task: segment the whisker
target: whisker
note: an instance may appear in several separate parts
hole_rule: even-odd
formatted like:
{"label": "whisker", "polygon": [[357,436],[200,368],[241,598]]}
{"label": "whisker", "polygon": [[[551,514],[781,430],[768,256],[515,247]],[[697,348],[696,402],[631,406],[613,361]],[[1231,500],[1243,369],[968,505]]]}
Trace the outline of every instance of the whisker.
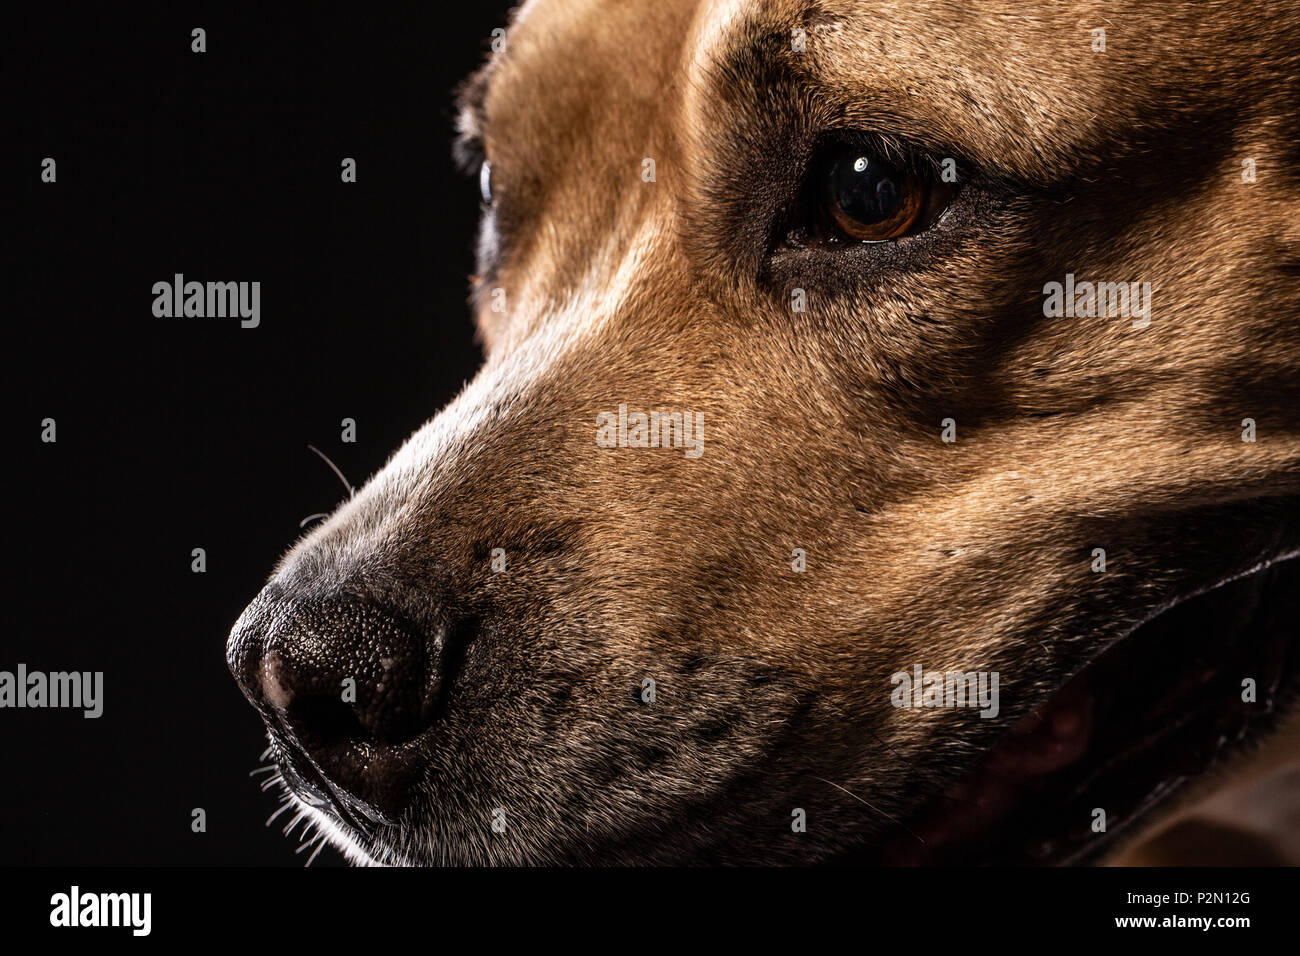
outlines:
{"label": "whisker", "polygon": [[814,776],[815,779],[834,787],[839,790],[888,819],[892,822],[899,826],[916,839],[923,845],[925,845],[925,841],[904,824],[900,821],[845,788],[826,779]]}
{"label": "whisker", "polygon": [[351,498],[355,493],[353,487],[347,480],[339,468],[322,452],[310,443],[307,447],[318,455],[331,468],[347,490]]}
{"label": "whisker", "polygon": [[298,855],[316,844],[324,835],[319,832],[315,832],[309,828],[304,836],[310,836],[310,839],[305,839],[295,851],[295,855]]}
{"label": "whisker", "polygon": [[315,850],[305,862],[304,867],[310,867],[314,861],[326,845],[325,835],[322,831],[320,840],[318,843]]}
{"label": "whisker", "polygon": [[[290,836],[298,825],[305,820],[306,824],[298,838],[299,845],[294,852],[299,856],[310,850],[303,867],[310,867],[329,842],[329,831],[319,820],[312,816],[310,810],[295,799],[295,795],[289,787],[278,765],[268,762],[248,773],[251,778],[266,775],[259,783],[259,789],[265,792],[277,786],[281,788],[278,806],[265,822],[265,826],[269,827],[289,809],[294,808],[298,811],[283,829],[284,835]],[[264,762],[276,748],[273,742],[258,758]]]}
{"label": "whisker", "polygon": [[266,821],[265,826],[269,827],[282,813],[292,805],[292,801],[288,798],[286,798],[281,805]]}

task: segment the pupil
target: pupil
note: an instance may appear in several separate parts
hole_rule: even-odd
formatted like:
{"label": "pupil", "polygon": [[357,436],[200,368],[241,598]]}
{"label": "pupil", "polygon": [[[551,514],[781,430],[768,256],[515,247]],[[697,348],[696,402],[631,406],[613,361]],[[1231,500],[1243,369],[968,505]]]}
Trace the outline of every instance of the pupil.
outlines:
{"label": "pupil", "polygon": [[832,169],[832,189],[835,200],[843,211],[855,221],[865,224],[882,222],[890,219],[897,211],[900,204],[896,170],[884,163],[864,156],[857,156],[835,164]]}

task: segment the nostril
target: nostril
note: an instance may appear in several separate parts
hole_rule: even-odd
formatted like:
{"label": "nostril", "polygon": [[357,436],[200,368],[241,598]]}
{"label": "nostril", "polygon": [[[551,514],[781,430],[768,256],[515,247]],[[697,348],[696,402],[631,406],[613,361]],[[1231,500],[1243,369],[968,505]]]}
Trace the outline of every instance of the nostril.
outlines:
{"label": "nostril", "polygon": [[411,668],[396,670],[390,658],[379,661],[383,674],[378,680],[365,673],[342,679],[332,690],[320,688],[321,682],[310,677],[273,684],[279,691],[273,705],[296,736],[323,745],[360,741],[398,745],[417,737],[431,721],[433,702],[429,695],[437,690],[437,681],[426,681],[424,674]]}
{"label": "nostril", "polygon": [[329,747],[366,739],[369,735],[352,707],[340,699],[322,696],[304,696],[292,700],[284,711],[286,720],[300,737],[310,736],[317,745]]}

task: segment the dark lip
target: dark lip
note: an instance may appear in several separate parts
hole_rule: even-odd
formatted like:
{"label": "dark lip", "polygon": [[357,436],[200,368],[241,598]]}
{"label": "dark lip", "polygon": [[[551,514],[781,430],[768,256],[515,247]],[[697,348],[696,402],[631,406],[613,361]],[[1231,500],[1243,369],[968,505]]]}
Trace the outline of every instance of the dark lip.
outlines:
{"label": "dark lip", "polygon": [[[985,830],[954,845],[918,847],[901,835],[866,855],[864,862],[964,865],[1057,865],[1095,862],[1115,846],[1116,838],[1143,825],[1150,812],[1217,767],[1248,742],[1264,734],[1300,695],[1300,656],[1295,647],[1295,620],[1300,619],[1300,556],[1289,554],[1215,587],[1187,594],[1099,654],[1070,682],[1085,679],[1099,711],[1084,755],[1070,765],[1017,785],[1016,795]],[[908,826],[924,832],[925,822],[947,813],[942,793],[908,818]],[[1000,740],[961,781],[968,784],[995,763]],[[1256,704],[1241,701],[1240,677],[1251,676],[1258,682]],[[1108,813],[1105,833],[1093,833],[1090,824],[1098,806]],[[1047,707],[1061,690],[1047,697]]]}
{"label": "dark lip", "polygon": [[383,828],[394,826],[394,822],[354,798],[331,783],[313,762],[294,748],[288,747],[272,732],[273,758],[290,790],[305,803],[333,818],[335,822],[351,830],[357,839],[372,842]]}

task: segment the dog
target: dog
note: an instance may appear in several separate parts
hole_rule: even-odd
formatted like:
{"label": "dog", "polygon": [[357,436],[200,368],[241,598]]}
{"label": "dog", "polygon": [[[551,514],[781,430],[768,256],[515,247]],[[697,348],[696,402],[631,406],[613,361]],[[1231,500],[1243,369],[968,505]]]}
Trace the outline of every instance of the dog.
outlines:
{"label": "dog", "polygon": [[486,357],[480,373],[360,490],[294,546],[230,632],[228,667],[266,724],[287,800],[355,864],[1065,864],[1107,861],[1229,761],[1274,733],[1300,690],[1296,632],[1300,545],[1299,94],[1300,4],[1275,1],[1231,17],[1183,0],[1103,4],[869,0],[529,0],[461,94],[456,151],[484,201],[471,301]]}

